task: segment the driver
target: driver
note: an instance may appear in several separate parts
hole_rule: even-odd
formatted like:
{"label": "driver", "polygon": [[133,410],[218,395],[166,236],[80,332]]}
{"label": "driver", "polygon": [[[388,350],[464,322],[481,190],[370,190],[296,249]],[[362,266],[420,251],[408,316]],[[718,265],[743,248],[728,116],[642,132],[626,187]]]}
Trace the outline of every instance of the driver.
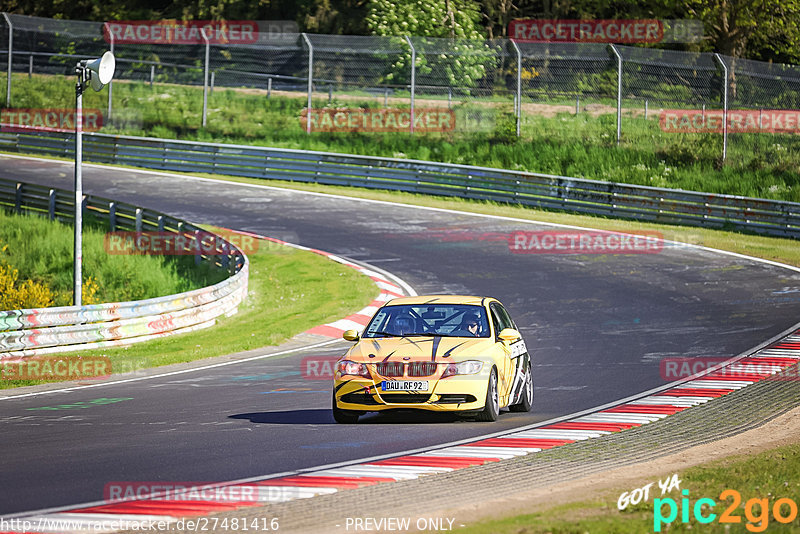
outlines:
{"label": "driver", "polygon": [[463,332],[466,337],[479,337],[481,328],[480,325],[480,321],[478,316],[474,314],[466,314],[463,318],[462,323],[459,328]]}

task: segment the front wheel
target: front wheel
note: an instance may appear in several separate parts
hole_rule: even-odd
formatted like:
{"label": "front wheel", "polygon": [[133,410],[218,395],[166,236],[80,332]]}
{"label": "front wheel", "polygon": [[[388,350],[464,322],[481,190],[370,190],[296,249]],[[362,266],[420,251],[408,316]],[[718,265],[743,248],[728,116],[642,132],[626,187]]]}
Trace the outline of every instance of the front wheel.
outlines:
{"label": "front wheel", "polygon": [[353,424],[357,423],[360,413],[349,410],[345,410],[338,408],[336,401],[335,392],[332,397],[332,413],[335,421],[340,424]]}
{"label": "front wheel", "polygon": [[487,387],[486,402],[483,410],[477,415],[476,421],[492,422],[497,420],[499,416],[499,399],[497,374],[496,369],[492,368]]}
{"label": "front wheel", "polygon": [[508,406],[511,412],[529,412],[532,406],[534,397],[534,388],[531,368],[529,367],[526,376],[522,394],[519,403]]}

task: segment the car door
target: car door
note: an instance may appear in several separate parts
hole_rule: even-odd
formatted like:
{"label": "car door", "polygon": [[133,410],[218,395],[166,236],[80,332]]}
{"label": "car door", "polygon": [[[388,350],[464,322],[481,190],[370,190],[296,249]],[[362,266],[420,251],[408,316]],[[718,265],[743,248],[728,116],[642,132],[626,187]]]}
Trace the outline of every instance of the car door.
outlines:
{"label": "car door", "polygon": [[502,365],[498,370],[499,393],[501,405],[508,405],[508,397],[514,382],[514,373],[515,363],[512,359],[512,347],[498,339],[499,333],[506,328],[515,328],[508,314],[499,302],[492,302],[490,305],[490,310],[495,327],[495,341],[500,351],[504,356]]}

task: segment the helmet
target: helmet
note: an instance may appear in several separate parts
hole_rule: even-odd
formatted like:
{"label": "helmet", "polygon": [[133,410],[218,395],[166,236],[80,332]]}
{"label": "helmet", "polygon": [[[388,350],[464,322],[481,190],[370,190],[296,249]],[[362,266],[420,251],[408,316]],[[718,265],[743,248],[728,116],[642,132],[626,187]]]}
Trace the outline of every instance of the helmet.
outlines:
{"label": "helmet", "polygon": [[[466,330],[475,336],[479,336],[481,332],[482,328],[482,322],[479,317],[479,316],[473,313],[468,313],[463,316],[462,323],[462,329]],[[471,327],[477,327],[475,331],[470,330]]]}

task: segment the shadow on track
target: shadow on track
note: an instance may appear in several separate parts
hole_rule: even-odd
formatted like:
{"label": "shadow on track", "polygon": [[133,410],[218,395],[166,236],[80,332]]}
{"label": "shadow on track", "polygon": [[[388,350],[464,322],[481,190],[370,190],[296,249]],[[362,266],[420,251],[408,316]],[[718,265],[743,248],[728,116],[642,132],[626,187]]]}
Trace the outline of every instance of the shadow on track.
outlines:
{"label": "shadow on track", "polygon": [[[322,424],[337,425],[329,409],[311,409],[307,410],[272,411],[237,414],[228,417],[232,419],[243,419],[258,424],[289,424],[293,425]],[[460,418],[452,414],[445,414],[397,410],[380,413],[372,413],[362,416],[357,424],[437,424],[459,422],[469,422],[469,419]]]}

